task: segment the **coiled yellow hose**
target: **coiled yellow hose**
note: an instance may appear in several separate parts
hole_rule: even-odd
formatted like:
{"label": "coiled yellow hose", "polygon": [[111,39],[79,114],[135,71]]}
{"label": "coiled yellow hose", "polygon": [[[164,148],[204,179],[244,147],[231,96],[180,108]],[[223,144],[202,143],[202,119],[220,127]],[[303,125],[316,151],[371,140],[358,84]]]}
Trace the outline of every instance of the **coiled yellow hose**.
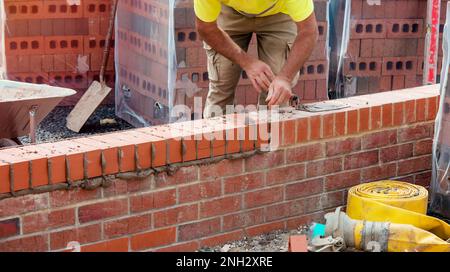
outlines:
{"label": "coiled yellow hose", "polygon": [[417,227],[431,232],[445,240],[450,239],[450,225],[439,219],[432,217],[426,215],[428,198],[428,192],[424,187],[399,181],[388,181],[380,181],[358,185],[353,187],[349,190],[347,202],[347,214],[353,219],[383,222],[389,222],[403,224],[410,224]]}

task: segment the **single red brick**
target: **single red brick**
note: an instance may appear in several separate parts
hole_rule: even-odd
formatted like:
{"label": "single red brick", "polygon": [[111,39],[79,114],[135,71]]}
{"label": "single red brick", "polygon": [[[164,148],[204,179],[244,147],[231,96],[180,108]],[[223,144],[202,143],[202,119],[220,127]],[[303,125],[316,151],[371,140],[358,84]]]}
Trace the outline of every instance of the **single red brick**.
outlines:
{"label": "single red brick", "polygon": [[407,158],[412,157],[413,153],[413,146],[412,142],[407,144],[403,144],[384,148],[383,147],[380,151],[380,161],[384,163],[384,162],[388,162]]}
{"label": "single red brick", "polygon": [[315,143],[317,144],[312,144],[300,146],[299,147],[291,148],[286,151],[287,163],[300,162],[308,161],[317,159],[325,157],[324,156],[324,144],[320,143]]}
{"label": "single red brick", "polygon": [[307,174],[307,178],[326,175],[329,174],[343,170],[342,169],[343,165],[342,161],[343,161],[341,157],[338,158],[326,159],[318,161],[310,162],[307,163],[307,168],[306,170]]}
{"label": "single red brick", "polygon": [[408,100],[410,101],[405,101],[405,122],[408,124],[414,123],[416,121],[416,117],[415,100]]}
{"label": "single red brick", "polygon": [[305,178],[305,165],[303,164],[294,164],[296,165],[291,165],[279,168],[277,168],[271,169],[267,171],[266,180],[266,185],[270,185],[283,183],[291,181],[300,180],[304,178]]}
{"label": "single red brick", "polygon": [[414,145],[414,156],[418,156],[432,153],[432,150],[433,140],[429,139],[425,139],[425,140],[415,142]]}
{"label": "single red brick", "polygon": [[310,213],[324,210],[333,208],[333,209],[344,204],[344,200],[343,193],[342,191],[335,191],[337,192],[332,192],[319,195],[308,198],[305,199],[305,211],[306,213]]}
{"label": "single red brick", "polygon": [[234,175],[239,174],[243,172],[243,160],[230,160],[226,159],[214,164],[203,165],[199,167],[200,171],[200,180],[213,179],[220,178],[226,176]]}
{"label": "single red brick", "polygon": [[397,130],[393,129],[395,130],[386,130],[369,134],[363,136],[362,139],[362,145],[363,149],[369,149],[381,147],[396,144],[397,142]]}
{"label": "single red brick", "polygon": [[438,108],[438,100],[439,96],[437,97],[432,97],[427,99],[427,104],[426,119],[429,120],[433,120],[435,119]]}
{"label": "single red brick", "polygon": [[128,238],[118,238],[120,239],[111,240],[98,243],[90,245],[82,246],[81,248],[81,252],[128,252]]}
{"label": "single red brick", "polygon": [[396,163],[389,163],[391,164],[386,164],[362,169],[361,177],[363,182],[380,180],[383,179],[387,179],[396,177],[396,173],[397,167]]}
{"label": "single red brick", "polygon": [[284,164],[284,150],[276,150],[276,151],[254,155],[245,159],[245,170],[246,172],[265,169],[279,166],[283,164]]}
{"label": "single red brick", "polygon": [[417,99],[416,102],[416,121],[418,122],[427,120],[426,119],[426,99]]}
{"label": "single red brick", "polygon": [[325,182],[325,190],[328,191],[351,187],[351,186],[359,184],[361,179],[361,170],[357,169],[359,170],[356,170],[345,172],[334,174],[326,177]]}
{"label": "single red brick", "polygon": [[15,216],[26,213],[46,209],[48,208],[48,198],[49,200],[48,194],[30,194],[28,195],[20,196],[13,198],[7,198],[0,201],[0,217],[5,217],[14,215]]}
{"label": "single red brick", "polygon": [[179,203],[193,202],[202,199],[216,197],[221,195],[221,180],[215,180],[217,181],[203,182],[181,187],[178,188],[178,199]]}
{"label": "single red brick", "polygon": [[369,151],[352,154],[345,156],[344,161],[344,169],[346,170],[351,169],[360,168],[372,165],[377,164],[379,160],[379,151],[377,150],[371,150],[373,151]]}
{"label": "single red brick", "polygon": [[224,192],[225,194],[241,192],[254,189],[259,188],[264,186],[264,174],[262,173],[252,173],[250,174],[246,174],[234,177],[225,178],[224,181]]}
{"label": "single red brick", "polygon": [[193,182],[198,180],[198,167],[196,166],[190,166],[186,167],[182,167],[176,170],[174,173],[162,172],[154,176],[155,184],[156,188],[158,188],[175,185],[178,184],[183,184]]}
{"label": "single red brick", "polygon": [[398,140],[400,143],[403,142],[415,141],[421,139],[428,138],[432,136],[432,128],[430,124],[421,124],[413,127],[408,127],[401,129],[399,129]]}
{"label": "single red brick", "polygon": [[154,192],[133,196],[130,199],[130,208],[131,212],[139,212],[171,206],[176,204],[176,189],[169,189],[162,191]]}
{"label": "single red brick", "polygon": [[359,126],[358,117],[358,111],[356,110],[346,111],[347,117],[347,134],[354,134],[358,132],[358,124]]}
{"label": "single red brick", "polygon": [[308,122],[308,118],[300,118],[298,119],[297,120],[297,143],[301,143],[306,141],[308,140],[309,132],[308,127],[309,129]]}
{"label": "single red brick", "polygon": [[398,126],[404,123],[404,102],[394,103],[393,114],[393,122],[394,126]]}
{"label": "single red brick", "polygon": [[295,144],[296,140],[296,134],[295,136],[296,130],[296,120],[288,120],[283,122],[282,123],[282,128],[283,132],[282,139],[282,146],[287,146]]}
{"label": "single red brick", "polygon": [[382,106],[382,126],[384,127],[388,127],[392,126],[393,122],[393,104],[386,104]]}
{"label": "single red brick", "polygon": [[373,130],[381,128],[382,124],[381,110],[381,106],[375,106],[370,108],[370,114],[371,126],[371,130]]}
{"label": "single red brick", "polygon": [[370,108],[362,108],[358,110],[359,116],[359,131],[362,132],[369,130],[370,120]]}
{"label": "single red brick", "polygon": [[20,219],[18,218],[13,218],[9,219],[0,221],[0,239],[2,239],[20,234]]}
{"label": "single red brick", "polygon": [[322,116],[323,133],[322,137],[325,138],[333,137],[334,135],[334,125],[335,119],[334,121],[335,115],[333,114],[326,114]]}
{"label": "single red brick", "polygon": [[427,155],[425,156],[412,158],[398,162],[398,175],[404,175],[418,172],[431,169],[431,155]]}
{"label": "single red brick", "polygon": [[224,216],[223,219],[223,231],[233,230],[235,229],[244,227],[257,224],[264,222],[264,208],[257,208],[259,209],[255,209],[251,210]]}
{"label": "single red brick", "polygon": [[51,250],[55,250],[60,249],[67,247],[68,243],[72,241],[76,241],[82,244],[94,242],[100,240],[102,235],[101,230],[101,224],[90,225],[81,227],[77,227],[72,229],[55,232],[50,233],[50,242]]}
{"label": "single red brick", "polygon": [[304,208],[305,206],[304,199],[298,199],[300,200],[295,200],[278,204],[273,205],[266,207],[265,218],[266,218],[265,222],[277,220],[290,217],[292,216],[299,215],[304,213]]}
{"label": "single red brick", "polygon": [[309,132],[309,139],[312,140],[316,140],[320,139],[321,135],[322,125],[322,119],[320,115],[318,116],[313,116],[309,118],[308,117],[310,131]]}
{"label": "single red brick", "polygon": [[361,150],[361,138],[359,137],[356,137],[352,138],[348,138],[343,140],[339,140],[328,142],[326,144],[326,156],[333,156],[350,153],[350,152],[357,151]]}
{"label": "single red brick", "polygon": [[172,208],[154,213],[154,224],[156,228],[163,227],[180,224],[186,222],[196,220],[199,218],[198,208],[198,204],[191,204],[193,205],[188,205]]}
{"label": "single red brick", "polygon": [[103,226],[104,230],[104,234],[106,238],[112,238],[142,231],[147,230],[151,228],[151,214],[143,214],[145,215],[134,216],[116,220],[112,221],[104,222]]}
{"label": "single red brick", "polygon": [[107,197],[124,195],[128,193],[147,191],[151,189],[152,182],[151,177],[141,179],[134,179],[126,180],[118,179],[114,179],[112,183],[109,187],[103,187],[103,197]]}
{"label": "single red brick", "polygon": [[50,204],[51,207],[60,207],[78,203],[89,200],[100,198],[101,194],[101,190],[98,189],[94,190],[84,190],[80,188],[76,188],[72,190],[60,190],[49,192]]}
{"label": "single red brick", "polygon": [[43,212],[29,215],[23,217],[23,233],[29,233],[43,231],[60,227],[74,225],[75,223],[75,211],[74,207],[69,209]]}
{"label": "single red brick", "polygon": [[312,179],[286,185],[285,190],[285,198],[288,199],[292,199],[299,198],[303,197],[320,193],[323,191],[323,178],[319,178],[315,179]]}
{"label": "single red brick", "polygon": [[221,198],[212,200],[200,203],[200,217],[202,218],[225,214],[241,210],[242,201],[240,196],[228,196]]}
{"label": "single red brick", "polygon": [[84,223],[88,222],[102,219],[112,217],[123,215],[128,213],[128,202],[125,198],[121,200],[114,200],[106,201],[88,205],[82,206],[78,208],[78,218],[80,223]]}
{"label": "single red brick", "polygon": [[337,136],[341,136],[345,135],[346,131],[346,112],[339,112],[335,114],[335,135]]}
{"label": "single red brick", "polygon": [[3,252],[41,252],[48,251],[48,235],[43,234],[29,237],[23,237],[16,239],[0,243],[0,251]]}
{"label": "single red brick", "polygon": [[163,229],[149,232],[135,235],[130,238],[131,244],[131,250],[140,250],[148,248],[157,247],[171,244],[176,242],[176,227],[170,227],[172,228]]}
{"label": "single red brick", "polygon": [[283,196],[283,188],[284,187],[280,186],[278,187],[274,187],[251,192],[245,194],[244,197],[244,204],[246,208],[251,208],[277,202],[282,200]]}
{"label": "single red brick", "polygon": [[289,238],[289,242],[288,251],[291,252],[308,252],[308,244],[306,235],[291,235]]}
{"label": "single red brick", "polygon": [[220,232],[220,218],[215,218],[193,223],[186,224],[184,225],[178,226],[178,241],[185,241],[192,240],[211,235],[215,234]]}

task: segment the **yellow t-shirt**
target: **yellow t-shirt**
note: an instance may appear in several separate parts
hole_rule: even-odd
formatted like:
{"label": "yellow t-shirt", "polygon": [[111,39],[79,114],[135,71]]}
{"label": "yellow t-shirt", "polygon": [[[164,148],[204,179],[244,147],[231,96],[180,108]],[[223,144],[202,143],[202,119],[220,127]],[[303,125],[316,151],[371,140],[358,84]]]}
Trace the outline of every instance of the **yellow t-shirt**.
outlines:
{"label": "yellow t-shirt", "polygon": [[222,4],[226,5],[242,13],[260,17],[263,16],[273,15],[279,13],[284,13],[289,15],[296,23],[304,20],[311,15],[314,9],[313,0],[194,0],[194,8],[196,16],[201,20],[205,22],[212,22],[216,20],[220,13]]}

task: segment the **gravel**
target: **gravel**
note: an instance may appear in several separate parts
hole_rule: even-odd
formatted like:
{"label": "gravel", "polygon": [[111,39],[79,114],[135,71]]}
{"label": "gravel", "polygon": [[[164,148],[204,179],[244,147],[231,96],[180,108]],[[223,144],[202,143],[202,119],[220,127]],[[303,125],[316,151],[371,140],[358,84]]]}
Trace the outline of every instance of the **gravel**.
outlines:
{"label": "gravel", "polygon": [[296,235],[307,234],[309,228],[306,226],[302,226],[297,229],[289,231],[283,230],[274,231],[269,233],[253,237],[246,237],[240,240],[213,247],[205,247],[199,250],[203,252],[288,252],[288,243],[290,235]]}
{"label": "gravel", "polygon": [[[114,106],[104,106],[102,105],[93,113],[81,130],[80,133],[73,132],[66,127],[66,118],[73,108],[74,107],[56,107],[40,124],[37,129],[36,138],[37,143],[47,142],[51,142],[63,139],[84,136],[93,134],[111,132],[133,128],[130,124],[115,116],[115,110]],[[18,137],[24,145],[31,142],[28,136]]]}

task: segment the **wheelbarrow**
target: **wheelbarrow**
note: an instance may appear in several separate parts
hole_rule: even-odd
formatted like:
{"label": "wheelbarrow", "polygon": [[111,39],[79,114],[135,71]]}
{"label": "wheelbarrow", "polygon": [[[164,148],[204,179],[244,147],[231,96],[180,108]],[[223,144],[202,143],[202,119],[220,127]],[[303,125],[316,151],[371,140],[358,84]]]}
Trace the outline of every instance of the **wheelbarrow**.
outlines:
{"label": "wheelbarrow", "polygon": [[58,104],[64,97],[72,95],[76,93],[74,90],[65,88],[25,83],[6,80],[0,80],[0,147],[22,144],[17,138],[29,134],[32,143],[36,143],[36,130],[38,125]]}

